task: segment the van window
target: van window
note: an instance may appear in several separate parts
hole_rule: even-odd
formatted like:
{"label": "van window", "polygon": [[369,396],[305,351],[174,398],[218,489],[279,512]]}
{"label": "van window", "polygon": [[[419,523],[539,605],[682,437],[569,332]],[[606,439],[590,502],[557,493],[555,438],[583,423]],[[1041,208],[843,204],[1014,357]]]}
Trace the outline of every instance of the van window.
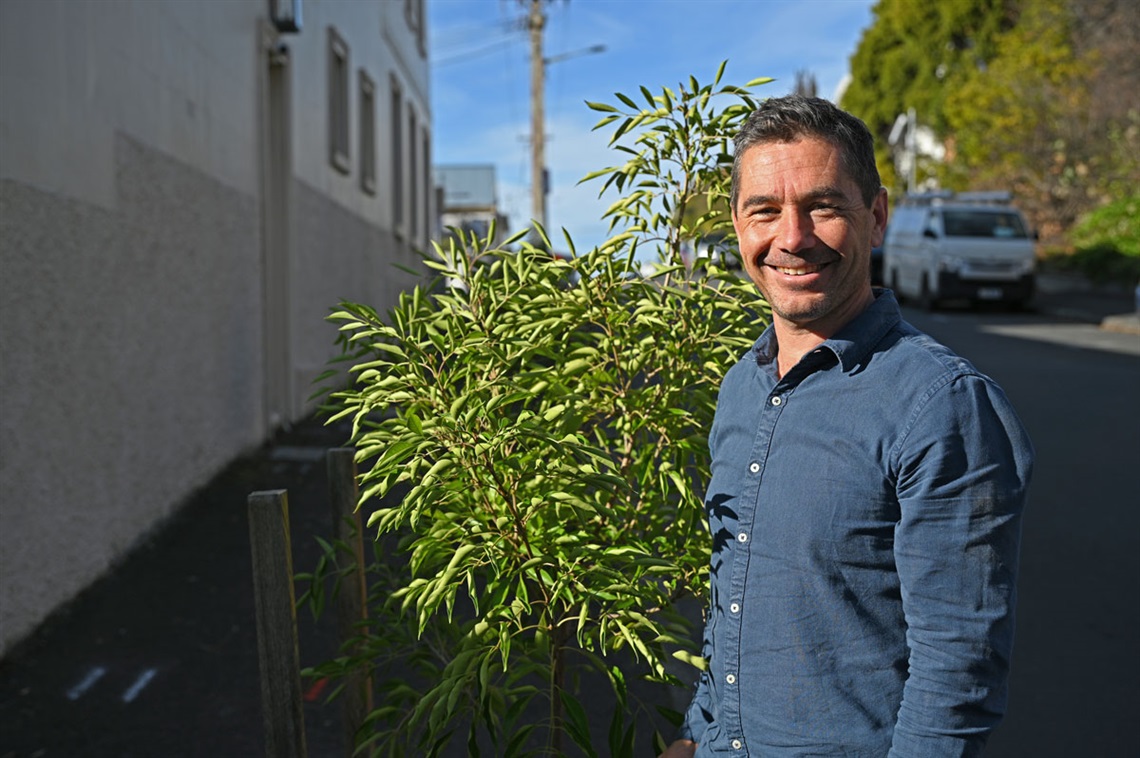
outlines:
{"label": "van window", "polygon": [[1021,217],[1016,212],[955,210],[946,210],[943,214],[944,229],[946,236],[967,237],[1028,238],[1028,234]]}

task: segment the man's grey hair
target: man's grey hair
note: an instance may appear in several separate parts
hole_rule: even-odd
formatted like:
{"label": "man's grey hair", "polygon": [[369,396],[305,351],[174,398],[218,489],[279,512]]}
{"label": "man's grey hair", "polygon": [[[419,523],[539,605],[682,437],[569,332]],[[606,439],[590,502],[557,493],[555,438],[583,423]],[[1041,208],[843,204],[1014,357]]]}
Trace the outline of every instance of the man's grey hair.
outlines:
{"label": "man's grey hair", "polygon": [[759,144],[794,142],[804,138],[824,139],[839,151],[841,166],[859,187],[865,205],[870,208],[881,187],[881,182],[875,161],[873,138],[866,124],[823,98],[789,95],[784,97],[768,99],[749,115],[734,140],[734,161],[732,177],[731,206],[736,213],[742,157],[749,148]]}

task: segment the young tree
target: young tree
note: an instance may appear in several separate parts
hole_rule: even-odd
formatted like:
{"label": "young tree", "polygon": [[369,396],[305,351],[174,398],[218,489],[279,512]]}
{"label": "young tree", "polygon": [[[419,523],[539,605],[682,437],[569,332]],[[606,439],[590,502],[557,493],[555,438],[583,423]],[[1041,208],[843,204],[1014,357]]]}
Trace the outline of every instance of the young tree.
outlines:
{"label": "young tree", "polygon": [[[401,670],[379,687],[380,701],[358,743],[394,755],[434,755],[454,737],[465,737],[471,754],[488,748],[496,755],[600,753],[583,708],[581,683],[593,675],[609,682],[614,708],[604,739],[609,756],[633,756],[639,709],[626,683],[634,676],[676,684],[667,662],[672,656],[699,666],[690,634],[673,609],[680,596],[702,593],[709,540],[698,486],[708,475],[707,433],[721,376],[755,337],[768,311],[751,285],[707,258],[689,266],[682,255],[686,239],[732,229],[722,206],[729,190],[728,137],[753,104],[745,88],[720,85],[723,63],[712,84],[618,96],[618,105],[593,103],[625,163],[590,175],[618,195],[607,212],[613,236],[596,249],[563,261],[524,241],[524,230],[499,247],[471,236],[450,240],[427,264],[454,287],[440,293],[417,287],[385,316],[362,304],[344,303],[331,318],[340,324],[352,375],[352,386],[329,394],[332,419],[351,419],[368,527],[399,538],[397,561],[376,558],[369,623],[346,654],[313,672],[333,676],[364,668],[382,677],[393,659]],[[328,580],[351,566],[338,565],[339,553],[332,545],[311,580],[308,599],[320,606]],[[642,277],[638,250],[659,259],[651,277]]]}

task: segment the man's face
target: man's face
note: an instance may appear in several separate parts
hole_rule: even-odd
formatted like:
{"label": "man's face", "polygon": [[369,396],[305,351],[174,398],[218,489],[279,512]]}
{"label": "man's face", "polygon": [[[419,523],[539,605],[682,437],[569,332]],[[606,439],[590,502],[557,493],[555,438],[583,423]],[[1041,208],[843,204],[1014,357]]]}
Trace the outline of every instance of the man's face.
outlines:
{"label": "man's face", "polygon": [[865,206],[857,184],[842,168],[838,149],[818,138],[803,138],[797,141],[756,144],[743,153],[740,169],[737,204],[732,214],[745,270],[772,306],[774,316],[790,324],[828,337],[861,312],[873,299],[870,282],[870,249],[881,243],[887,220],[886,191],[881,190],[869,209]]}

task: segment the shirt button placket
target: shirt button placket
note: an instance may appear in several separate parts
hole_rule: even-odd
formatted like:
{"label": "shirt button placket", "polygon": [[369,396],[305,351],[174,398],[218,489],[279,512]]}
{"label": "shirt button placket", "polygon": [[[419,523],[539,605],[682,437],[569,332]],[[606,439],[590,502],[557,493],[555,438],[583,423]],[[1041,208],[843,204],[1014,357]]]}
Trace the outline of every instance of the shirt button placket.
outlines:
{"label": "shirt button placket", "polygon": [[731,746],[736,750],[741,750],[743,747],[743,742],[739,739],[735,739],[731,741]]}

